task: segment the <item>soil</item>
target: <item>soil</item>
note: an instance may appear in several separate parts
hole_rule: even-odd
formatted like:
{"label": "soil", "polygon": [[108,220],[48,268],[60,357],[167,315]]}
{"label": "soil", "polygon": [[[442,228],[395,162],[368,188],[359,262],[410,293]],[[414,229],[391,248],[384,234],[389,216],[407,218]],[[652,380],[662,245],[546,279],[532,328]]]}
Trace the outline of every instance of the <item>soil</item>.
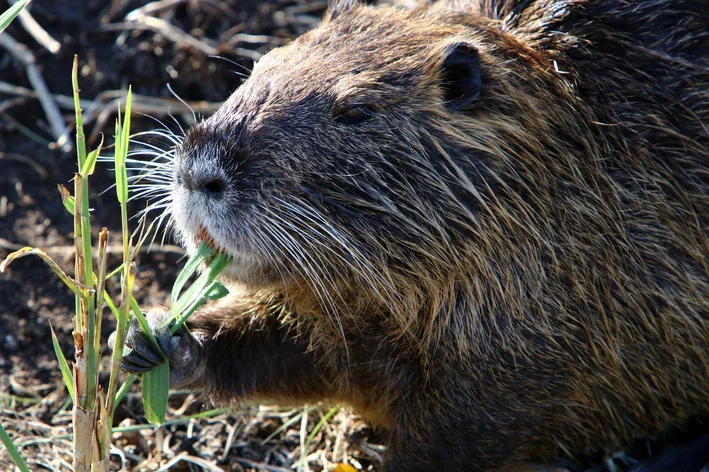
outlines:
{"label": "soil", "polygon": [[[216,49],[215,56],[166,34],[128,24],[126,15],[149,2],[134,0],[33,0],[30,13],[62,47],[56,55],[46,50],[16,21],[6,31],[34,55],[36,65],[52,94],[71,96],[71,61],[78,54],[82,99],[94,100],[109,91],[125,91],[130,83],[135,94],[169,99],[173,94],[193,103],[224,101],[240,83],[258,56],[315,26],[327,6],[324,0],[178,0],[150,15]],[[139,389],[135,386],[116,412],[116,421],[125,429],[114,438],[113,470],[337,470],[378,470],[383,450],[381,432],[368,429],[349,409],[322,405],[289,407],[248,405],[214,413],[212,404],[182,391],[171,395],[168,419],[172,422],[160,428],[145,428]],[[71,470],[71,409],[52,348],[50,326],[54,329],[68,359],[73,353],[72,329],[73,295],[39,258],[28,257],[16,260],[6,273],[0,275],[0,421],[17,441],[32,470]],[[43,248],[70,274],[73,266],[73,221],[61,203],[57,183],[73,190],[71,179],[76,170],[75,153],[55,144],[41,104],[34,98],[0,90],[0,260],[23,245]],[[142,307],[165,304],[184,255],[178,250],[157,247],[140,254],[135,296]],[[112,245],[120,244],[119,208],[111,188],[113,177],[110,165],[100,162],[91,181],[92,222],[95,230],[105,225],[112,234]],[[0,48],[0,83],[32,89],[25,66],[7,51]],[[91,119],[84,124],[93,150],[103,132],[107,145],[112,143],[113,114],[106,120]],[[190,114],[159,114],[156,118],[175,131],[190,124]],[[133,133],[162,127],[152,117],[134,114],[132,128]],[[635,451],[615,456],[616,470],[627,470],[634,462],[629,458],[648,455]],[[13,470],[7,453],[0,447],[0,470]],[[102,333],[106,338],[114,329],[114,321],[106,315]],[[134,200],[129,208],[132,215],[145,207],[146,201]],[[68,126],[73,124],[73,109],[61,109]],[[110,255],[109,267],[119,265],[119,256]],[[637,450],[644,451],[649,443],[640,440]],[[334,414],[317,428],[328,411]],[[580,461],[568,466],[579,471]],[[0,12],[9,6],[0,0]],[[652,443],[656,450],[666,444]],[[591,470],[608,470],[605,465]]]}

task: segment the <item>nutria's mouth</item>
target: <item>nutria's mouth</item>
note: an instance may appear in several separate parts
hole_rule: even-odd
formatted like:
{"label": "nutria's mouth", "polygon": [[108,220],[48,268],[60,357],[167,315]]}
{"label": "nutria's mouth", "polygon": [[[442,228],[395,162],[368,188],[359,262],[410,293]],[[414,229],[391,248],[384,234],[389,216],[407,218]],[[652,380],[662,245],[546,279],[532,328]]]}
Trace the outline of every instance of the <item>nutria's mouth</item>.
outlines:
{"label": "nutria's mouth", "polygon": [[213,250],[213,251],[225,253],[225,251],[222,247],[217,244],[213,237],[209,234],[207,230],[204,226],[200,225],[197,235],[195,235],[194,240],[195,245],[198,246],[201,242],[205,242],[209,248]]}

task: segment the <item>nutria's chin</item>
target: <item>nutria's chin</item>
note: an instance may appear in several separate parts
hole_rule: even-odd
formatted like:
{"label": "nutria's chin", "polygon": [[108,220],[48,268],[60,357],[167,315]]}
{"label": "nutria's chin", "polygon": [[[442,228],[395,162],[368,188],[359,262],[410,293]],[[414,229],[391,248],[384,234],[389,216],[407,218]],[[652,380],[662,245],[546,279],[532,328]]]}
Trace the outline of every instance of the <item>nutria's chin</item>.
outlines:
{"label": "nutria's chin", "polygon": [[709,241],[709,146],[708,1],[516,0],[452,2],[417,11],[373,8],[338,0],[321,26],[259,60],[248,79],[211,118],[192,127],[175,153],[172,209],[176,227],[188,244],[201,227],[235,259],[226,274],[242,282],[240,293],[189,320],[205,361],[204,374],[193,383],[219,399],[268,398],[292,401],[345,400],[390,430],[386,471],[493,470],[523,459],[546,462],[567,453],[622,447],[633,437],[649,435],[678,420],[709,411]]}

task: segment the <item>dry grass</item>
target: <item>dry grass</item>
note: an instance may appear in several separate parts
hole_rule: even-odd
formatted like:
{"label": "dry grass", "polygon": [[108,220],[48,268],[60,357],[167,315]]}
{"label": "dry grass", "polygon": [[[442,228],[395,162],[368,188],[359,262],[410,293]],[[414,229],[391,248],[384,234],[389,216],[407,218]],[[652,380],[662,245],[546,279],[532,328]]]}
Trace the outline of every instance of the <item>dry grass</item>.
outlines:
{"label": "dry grass", "polygon": [[[206,408],[191,394],[180,392],[172,394],[165,425],[157,428],[146,424],[143,417],[139,391],[134,389],[116,415],[124,417],[115,429],[111,459],[113,464],[112,469],[147,471],[163,470],[312,471],[332,470],[342,463],[350,464],[358,470],[375,471],[380,463],[383,446],[369,443],[364,439],[369,429],[347,408],[339,408],[331,418],[323,424],[306,449],[309,435],[330,409],[322,405],[291,407],[247,404],[227,411]],[[62,386],[41,385],[26,391],[27,397],[0,397],[3,404],[0,419],[32,470],[71,471],[71,411],[69,398]],[[13,464],[5,450],[0,448],[0,470],[13,470]]]}

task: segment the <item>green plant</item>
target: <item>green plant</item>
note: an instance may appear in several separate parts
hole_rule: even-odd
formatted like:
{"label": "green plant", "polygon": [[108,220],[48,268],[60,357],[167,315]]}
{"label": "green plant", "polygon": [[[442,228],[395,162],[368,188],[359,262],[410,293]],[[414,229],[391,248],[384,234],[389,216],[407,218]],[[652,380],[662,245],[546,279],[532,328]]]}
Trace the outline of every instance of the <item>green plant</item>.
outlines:
{"label": "green plant", "polygon": [[31,0],[21,0],[14,4],[7,10],[0,15],[0,34],[5,29],[24,8],[28,5]]}
{"label": "green plant", "polygon": [[[52,341],[64,381],[73,402],[74,471],[109,471],[109,456],[114,410],[137,377],[129,376],[119,388],[120,367],[129,320],[134,316],[158,353],[159,348],[133,295],[136,270],[134,256],[151,232],[152,225],[146,228],[145,219],[133,235],[129,232],[127,206],[129,191],[126,163],[128,152],[130,128],[131,90],[127,92],[123,116],[119,111],[115,131],[115,167],[117,199],[120,206],[123,260],[120,266],[108,273],[106,253],[109,231],[104,227],[98,234],[96,260],[92,255],[92,235],[89,208],[89,178],[93,174],[102,146],[87,154],[79,99],[78,60],[75,56],[72,77],[76,117],[76,136],[78,173],[74,176],[74,195],[60,184],[59,188],[65,208],[73,215],[75,256],[74,277],[69,276],[45,253],[39,249],[26,247],[11,254],[0,264],[0,271],[4,271],[13,260],[28,255],[36,255],[42,258],[75,295],[74,338],[75,352],[74,364],[70,366],[61,349],[56,335],[52,329]],[[213,251],[203,243],[189,260],[176,282],[172,292],[173,305],[170,311],[173,332],[207,299],[218,298],[228,293],[215,277],[230,261],[229,257]],[[143,400],[147,420],[152,423],[163,423],[167,404],[169,383],[169,366],[167,361],[143,375]],[[111,357],[109,383],[106,391],[98,384],[101,323],[106,306],[116,318],[115,347]],[[107,281],[119,274],[121,291],[120,302],[115,304],[105,289]],[[26,467],[3,428],[0,436],[20,468]],[[204,264],[207,269],[182,293],[191,276]]]}
{"label": "green plant", "polygon": [[30,470],[25,462],[20,455],[16,447],[7,433],[1,423],[0,425],[0,440],[5,446],[9,452],[13,460],[18,467],[22,472],[28,472]]}

